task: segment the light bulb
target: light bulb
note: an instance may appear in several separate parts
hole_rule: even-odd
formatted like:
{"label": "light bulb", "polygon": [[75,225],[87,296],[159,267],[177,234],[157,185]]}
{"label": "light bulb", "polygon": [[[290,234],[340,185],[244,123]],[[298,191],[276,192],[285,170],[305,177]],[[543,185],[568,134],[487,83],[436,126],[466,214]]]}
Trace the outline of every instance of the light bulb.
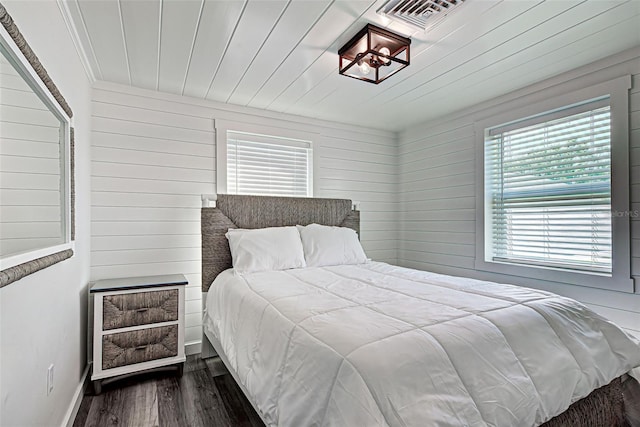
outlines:
{"label": "light bulb", "polygon": [[[389,48],[385,47],[381,47],[383,48],[379,49],[379,53],[380,53],[384,55],[390,56],[390,52]],[[384,57],[378,57],[379,61],[386,65],[390,63],[392,61],[388,58]]]}
{"label": "light bulb", "polygon": [[364,75],[368,75],[370,72],[371,68],[368,62],[363,60],[358,63],[358,68],[359,66],[360,72]]}

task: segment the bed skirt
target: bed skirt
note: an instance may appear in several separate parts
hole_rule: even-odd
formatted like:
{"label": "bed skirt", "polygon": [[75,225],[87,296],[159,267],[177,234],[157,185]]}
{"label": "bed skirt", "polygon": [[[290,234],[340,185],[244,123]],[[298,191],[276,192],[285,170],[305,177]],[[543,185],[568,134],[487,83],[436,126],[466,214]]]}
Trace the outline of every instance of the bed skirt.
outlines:
{"label": "bed skirt", "polygon": [[541,425],[543,427],[622,427],[628,425],[625,418],[625,413],[621,379],[620,377],[614,379],[611,383],[595,390],[586,397],[574,403],[564,412]]}

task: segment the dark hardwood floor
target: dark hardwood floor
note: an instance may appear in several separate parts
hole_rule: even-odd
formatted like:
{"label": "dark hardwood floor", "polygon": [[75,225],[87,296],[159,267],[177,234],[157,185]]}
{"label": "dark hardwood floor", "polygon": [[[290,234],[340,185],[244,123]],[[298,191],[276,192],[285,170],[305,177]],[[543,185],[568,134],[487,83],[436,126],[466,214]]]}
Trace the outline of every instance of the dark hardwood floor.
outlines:
{"label": "dark hardwood floor", "polygon": [[[102,394],[95,396],[88,394],[84,396],[73,427],[129,426],[134,427],[201,427],[263,427],[264,425],[254,410],[220,360],[216,358],[203,360],[198,356],[188,356],[183,375],[180,379],[171,372],[164,372],[141,375],[104,385]],[[640,384],[631,377],[623,383],[624,397],[628,423],[632,427],[640,427]]]}
{"label": "dark hardwood floor", "polygon": [[74,422],[74,427],[130,426],[134,427],[187,427],[222,427],[229,426],[264,427],[264,424],[224,366],[218,358],[204,360],[197,356],[188,356],[183,375],[180,379],[172,371],[151,373],[132,377],[104,385],[102,393],[97,396],[88,394],[84,396],[77,416]]}

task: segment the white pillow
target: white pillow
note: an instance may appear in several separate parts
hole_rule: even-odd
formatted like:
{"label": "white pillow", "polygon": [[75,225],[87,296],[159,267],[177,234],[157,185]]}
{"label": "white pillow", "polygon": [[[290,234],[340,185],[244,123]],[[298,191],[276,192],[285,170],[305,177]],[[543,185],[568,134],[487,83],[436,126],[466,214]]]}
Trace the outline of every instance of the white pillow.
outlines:
{"label": "white pillow", "polygon": [[301,268],[306,266],[302,244],[296,227],[277,227],[257,229],[229,229],[225,236],[228,238],[234,270],[240,274],[253,272]]}
{"label": "white pillow", "polygon": [[368,261],[365,253],[358,239],[357,233],[351,228],[327,226],[316,224],[311,224],[307,226],[297,226],[302,242],[306,262],[307,266],[312,267],[351,264],[360,264]]}

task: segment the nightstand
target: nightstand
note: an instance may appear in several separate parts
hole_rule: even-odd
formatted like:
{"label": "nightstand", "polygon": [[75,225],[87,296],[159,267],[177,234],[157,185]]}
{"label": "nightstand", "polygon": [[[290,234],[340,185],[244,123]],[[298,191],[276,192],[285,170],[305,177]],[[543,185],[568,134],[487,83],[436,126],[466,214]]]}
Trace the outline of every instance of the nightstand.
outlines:
{"label": "nightstand", "polygon": [[185,358],[184,347],[185,287],[188,283],[183,275],[164,275],[102,280],[96,281],[90,289],[93,300],[93,369],[91,378],[96,394],[100,394],[103,382],[110,382],[122,377],[154,369],[163,369],[172,365],[176,367],[178,374],[182,375]]}

